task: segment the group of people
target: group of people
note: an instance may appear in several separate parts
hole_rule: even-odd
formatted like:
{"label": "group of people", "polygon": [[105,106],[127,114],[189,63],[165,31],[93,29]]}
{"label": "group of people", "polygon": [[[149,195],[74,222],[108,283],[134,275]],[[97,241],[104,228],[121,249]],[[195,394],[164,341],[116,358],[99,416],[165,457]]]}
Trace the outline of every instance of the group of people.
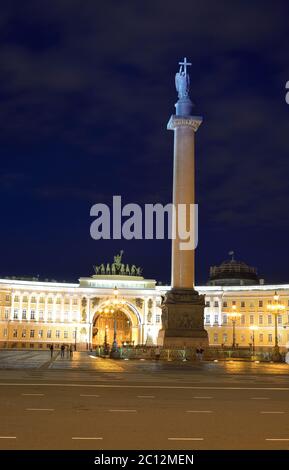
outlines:
{"label": "group of people", "polygon": [[[73,357],[74,348],[72,344],[69,345],[69,344],[66,345],[62,344],[60,349],[61,353],[61,358],[64,358],[65,356],[65,349],[66,351],[66,357],[72,359]],[[50,350],[51,358],[53,357],[54,347],[52,343],[49,348]]]}

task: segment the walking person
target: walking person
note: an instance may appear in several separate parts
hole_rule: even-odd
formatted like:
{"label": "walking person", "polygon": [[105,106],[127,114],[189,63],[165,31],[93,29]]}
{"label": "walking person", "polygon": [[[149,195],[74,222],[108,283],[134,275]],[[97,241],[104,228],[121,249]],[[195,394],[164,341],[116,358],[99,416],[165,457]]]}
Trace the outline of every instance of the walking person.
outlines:
{"label": "walking person", "polygon": [[53,358],[53,352],[54,348],[52,343],[49,348],[50,350],[51,358]]}
{"label": "walking person", "polygon": [[72,345],[71,344],[69,349],[70,353],[70,359],[74,358],[73,357],[73,351],[74,349]]}
{"label": "walking person", "polygon": [[156,347],[155,352],[155,359],[158,361],[160,358],[160,348],[158,347]]}
{"label": "walking person", "polygon": [[61,346],[61,358],[64,358],[65,346],[63,343]]}

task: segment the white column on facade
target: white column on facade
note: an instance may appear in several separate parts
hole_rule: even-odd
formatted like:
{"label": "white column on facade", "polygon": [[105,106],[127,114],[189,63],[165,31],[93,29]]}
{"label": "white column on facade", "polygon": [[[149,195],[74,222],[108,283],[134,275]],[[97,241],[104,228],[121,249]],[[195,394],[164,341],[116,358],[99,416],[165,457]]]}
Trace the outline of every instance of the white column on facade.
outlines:
{"label": "white column on facade", "polygon": [[22,320],[22,310],[23,298],[23,294],[22,291],[20,295],[19,293],[19,305],[18,316],[19,320],[23,321]]}
{"label": "white column on facade", "polygon": [[36,296],[35,313],[35,321],[38,322],[39,322],[39,312],[40,296],[42,294],[37,294]]}
{"label": "white column on facade", "polygon": [[46,323],[48,319],[48,300],[49,294],[46,294],[44,298],[44,322]]}
{"label": "white column on facade", "polygon": [[11,307],[10,316],[10,320],[13,320],[14,314],[14,301],[15,293],[13,292],[11,292]]}

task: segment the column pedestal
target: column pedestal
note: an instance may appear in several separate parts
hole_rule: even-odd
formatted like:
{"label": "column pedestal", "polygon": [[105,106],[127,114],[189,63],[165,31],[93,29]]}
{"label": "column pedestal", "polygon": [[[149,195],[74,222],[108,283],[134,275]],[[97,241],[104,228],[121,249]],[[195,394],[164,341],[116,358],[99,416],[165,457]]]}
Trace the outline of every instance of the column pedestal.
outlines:
{"label": "column pedestal", "polygon": [[199,294],[194,288],[174,288],[167,292],[162,304],[162,328],[159,333],[159,344],[166,348],[179,349],[184,347],[193,348],[197,348],[202,347],[204,350],[208,345],[208,336],[204,326],[204,309],[205,303],[204,296]]}

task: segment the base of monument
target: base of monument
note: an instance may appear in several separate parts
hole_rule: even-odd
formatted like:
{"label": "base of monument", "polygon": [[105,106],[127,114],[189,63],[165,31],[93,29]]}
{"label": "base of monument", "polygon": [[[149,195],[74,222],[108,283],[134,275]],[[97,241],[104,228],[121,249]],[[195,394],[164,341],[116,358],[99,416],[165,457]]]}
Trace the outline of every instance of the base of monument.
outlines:
{"label": "base of monument", "polygon": [[203,335],[199,335],[199,331],[194,334],[192,331],[191,336],[180,336],[178,331],[176,335],[170,336],[166,330],[160,330],[158,337],[158,345],[166,349],[177,349],[190,348],[195,349],[200,348],[204,349],[208,348],[209,344],[207,332],[205,330]]}
{"label": "base of monument", "polygon": [[166,348],[201,348],[205,349],[209,345],[207,332],[204,328],[204,311],[205,303],[204,296],[199,294],[195,289],[186,289],[174,288],[166,293],[162,305],[162,328],[159,333],[158,344]]}

